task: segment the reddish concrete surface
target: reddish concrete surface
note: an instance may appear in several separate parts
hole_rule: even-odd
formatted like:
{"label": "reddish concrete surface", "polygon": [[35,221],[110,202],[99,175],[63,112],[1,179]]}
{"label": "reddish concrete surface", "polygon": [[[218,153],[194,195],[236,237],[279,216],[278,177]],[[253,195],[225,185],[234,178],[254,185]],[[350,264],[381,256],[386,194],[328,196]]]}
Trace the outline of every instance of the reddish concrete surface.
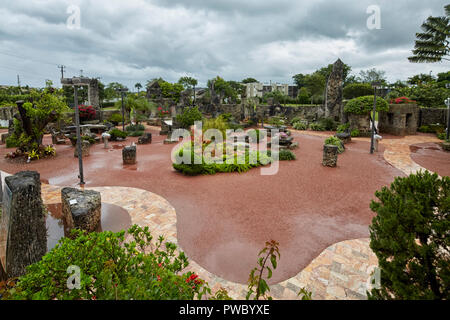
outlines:
{"label": "reddish concrete surface", "polygon": [[[294,133],[294,139],[300,143],[300,148],[294,151],[297,157],[297,161],[281,162],[278,174],[271,176],[261,176],[259,167],[243,174],[221,174],[210,176],[186,177],[174,171],[170,161],[170,154],[174,145],[162,145],[163,138],[153,131],[153,144],[137,147],[137,165],[122,166],[121,149],[103,150],[103,144],[92,146],[89,157],[84,159],[87,188],[97,186],[124,186],[142,188],[165,197],[175,208],[177,213],[177,228],[179,244],[189,257],[211,272],[230,281],[246,283],[250,270],[256,266],[258,252],[264,247],[266,241],[275,240],[280,243],[281,259],[270,283],[280,282],[297,274],[325,249],[334,243],[349,239],[368,237],[368,227],[373,217],[369,204],[376,190],[391,183],[394,177],[403,174],[388,164],[382,157],[383,149],[375,155],[369,155],[369,143],[357,141],[347,144],[347,151],[339,157],[337,168],[326,168],[322,166],[322,151],[324,138]],[[10,173],[25,170],[38,170],[43,180],[55,185],[76,185],[79,162],[73,156],[73,147],[67,146],[57,146],[57,156],[53,159],[47,159],[21,165],[8,163],[3,157],[6,152],[4,146],[0,146],[0,169]],[[116,146],[129,144],[137,138],[129,138],[126,143],[112,143]],[[46,137],[45,143],[50,143],[50,138]]]}
{"label": "reddish concrete surface", "polygon": [[450,152],[444,151],[439,143],[424,143],[410,146],[412,160],[421,166],[427,169],[437,173],[441,176],[450,176]]}

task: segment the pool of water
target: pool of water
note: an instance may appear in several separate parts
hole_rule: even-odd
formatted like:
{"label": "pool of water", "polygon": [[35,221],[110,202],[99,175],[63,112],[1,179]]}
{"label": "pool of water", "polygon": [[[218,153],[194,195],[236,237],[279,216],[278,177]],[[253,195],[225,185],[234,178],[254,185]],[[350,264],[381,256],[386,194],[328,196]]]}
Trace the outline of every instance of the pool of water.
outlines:
{"label": "pool of water", "polygon": [[[119,206],[107,203],[101,203],[101,221],[96,231],[98,232],[105,231],[110,231],[117,232],[128,229],[131,225],[131,218],[127,210]],[[47,205],[48,213],[46,221],[47,230],[47,250],[50,251],[63,236],[68,236],[68,232],[64,225],[64,220],[62,216],[62,206],[61,203]]]}

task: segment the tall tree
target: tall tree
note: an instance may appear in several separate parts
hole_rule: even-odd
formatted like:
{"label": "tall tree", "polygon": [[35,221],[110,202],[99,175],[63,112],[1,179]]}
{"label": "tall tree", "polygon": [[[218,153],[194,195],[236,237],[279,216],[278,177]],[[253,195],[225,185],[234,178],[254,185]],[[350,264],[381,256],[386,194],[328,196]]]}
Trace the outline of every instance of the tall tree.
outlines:
{"label": "tall tree", "polygon": [[141,88],[142,90],[142,84],[141,83],[137,83],[136,82],[135,87],[138,91],[138,95],[140,91]]}
{"label": "tall tree", "polygon": [[358,80],[361,82],[366,83],[371,83],[375,81],[379,81],[383,83],[384,84],[386,84],[386,75],[385,77],[386,72],[382,70],[378,70],[374,68],[366,70],[361,70],[359,74]]}
{"label": "tall tree", "polygon": [[250,78],[243,79],[242,82],[243,84],[252,83],[258,83],[258,80],[257,80],[253,78],[249,77]]}
{"label": "tall tree", "polygon": [[193,78],[194,77],[190,77],[184,76],[186,77],[181,77],[178,81],[179,84],[184,85],[182,86],[186,89],[194,89],[194,91],[198,83],[197,79]]}
{"label": "tall tree", "polygon": [[421,28],[424,31],[420,33],[416,33],[416,38],[415,45],[412,56],[408,58],[410,62],[417,63],[429,63],[440,62],[444,60],[450,61],[450,59],[446,58],[450,52],[450,48],[448,38],[450,34],[450,4],[445,6],[445,16],[435,17],[430,16],[422,25]]}

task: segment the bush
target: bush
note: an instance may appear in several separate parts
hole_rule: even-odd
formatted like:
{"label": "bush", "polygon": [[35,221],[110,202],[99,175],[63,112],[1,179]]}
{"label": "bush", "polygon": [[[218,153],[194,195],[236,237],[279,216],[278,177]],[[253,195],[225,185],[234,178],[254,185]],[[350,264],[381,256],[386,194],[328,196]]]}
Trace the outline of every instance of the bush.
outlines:
{"label": "bush", "polygon": [[110,122],[114,124],[114,125],[118,125],[118,124],[123,122],[123,118],[121,114],[117,113],[112,114],[108,119],[108,122]]}
{"label": "bush", "polygon": [[296,156],[295,155],[292,151],[282,149],[284,150],[280,150],[279,155],[279,160],[282,161],[287,161],[296,160]]}
{"label": "bush", "polygon": [[446,133],[445,132],[437,134],[438,139],[442,140],[446,140]]}
{"label": "bush", "polygon": [[325,130],[329,131],[333,131],[337,129],[337,124],[333,119],[329,118],[324,118],[319,121],[319,122],[325,129]]}
{"label": "bush", "polygon": [[[87,233],[77,230],[73,230],[73,239],[67,238],[62,238],[54,249],[45,255],[42,260],[28,267],[26,275],[20,277],[16,287],[10,294],[9,299],[20,300],[28,299],[45,300],[162,300],[174,299],[189,300],[201,297],[208,289],[204,281],[191,272],[181,273],[189,264],[184,252],[176,253],[177,246],[169,242],[163,243],[164,238],[160,236],[156,242],[149,232],[148,227],[142,228],[134,225],[128,231],[132,238],[131,242],[125,242],[125,231],[115,233],[107,231],[99,233]],[[67,283],[69,266],[79,266],[81,273],[80,289],[69,289]]]}
{"label": "bush", "polygon": [[[366,114],[370,113],[373,109],[374,101],[374,96],[365,96],[359,97],[348,101],[344,109],[346,113],[362,114]],[[379,111],[389,111],[389,106],[387,101],[380,97],[377,97],[377,101],[376,110]]]}
{"label": "bush", "polygon": [[203,117],[201,113],[198,108],[199,107],[192,107],[190,108],[188,107],[184,109],[182,114],[176,116],[176,120],[178,124],[179,124],[181,128],[189,129],[193,125],[195,121],[201,121]]}
{"label": "bush", "polygon": [[423,125],[419,127],[418,130],[419,132],[426,133],[435,133],[433,129],[429,128],[431,127],[427,125]]}
{"label": "bush", "polygon": [[346,99],[352,99],[357,98],[363,96],[367,96],[373,94],[374,90],[370,84],[362,83],[353,83],[355,84],[350,84],[343,88],[343,97]]}
{"label": "bush", "polygon": [[351,131],[351,137],[359,137],[360,135],[360,131],[357,129],[355,129]]}
{"label": "bush", "polygon": [[284,119],[283,119],[280,117],[272,117],[268,119],[267,123],[276,127],[279,127],[284,125],[285,124]]}
{"label": "bush", "polygon": [[311,123],[310,125],[310,129],[313,131],[326,131],[325,127],[320,123]]}
{"label": "bush", "polygon": [[296,130],[307,130],[308,128],[309,127],[305,124],[300,122],[296,122],[295,124],[294,122],[293,128]]}
{"label": "bush", "polygon": [[375,193],[379,201],[372,201],[370,208],[377,214],[373,219],[370,228],[370,247],[377,256],[380,270],[380,287],[373,289],[369,294],[369,299],[426,300],[449,300],[450,277],[449,244],[450,216],[450,177],[441,178],[436,174],[425,171],[405,177],[397,177],[389,188],[385,187]]}
{"label": "bush", "polygon": [[292,122],[290,122],[292,126],[296,123],[297,123],[305,121],[301,118],[299,117],[295,117],[290,121]]}
{"label": "bush", "polygon": [[125,129],[127,132],[138,131],[144,131],[145,129],[144,125],[140,124],[136,124],[138,125],[130,125],[125,128]]}
{"label": "bush", "polygon": [[16,148],[20,145],[18,140],[14,135],[9,137],[6,140],[6,148]]}
{"label": "bush", "polygon": [[127,137],[127,133],[116,128],[113,128],[108,132],[111,136],[110,140],[112,141],[116,141],[119,139],[117,138],[125,139]]}
{"label": "bush", "polygon": [[337,132],[340,133],[344,133],[350,128],[350,124],[348,123],[344,124],[342,124],[337,127]]}
{"label": "bush", "polygon": [[127,132],[127,136],[132,137],[139,137],[143,135],[144,133],[144,131],[129,131],[131,132]]}
{"label": "bush", "polygon": [[406,97],[399,97],[395,99],[393,99],[389,102],[392,104],[412,104],[417,102]]}
{"label": "bush", "polygon": [[345,149],[343,142],[338,138],[334,136],[332,136],[328,138],[324,141],[325,146],[326,145],[334,145],[338,147],[338,153],[342,153],[346,150]]}
{"label": "bush", "polygon": [[[234,155],[234,163],[230,164],[226,163],[226,149],[224,143],[223,159],[223,163],[206,163],[206,162],[202,155],[200,161],[199,155],[195,155],[193,146],[189,149],[183,148],[177,151],[179,156],[182,157],[184,152],[191,152],[191,159],[190,163],[179,163],[181,164],[173,163],[172,165],[174,169],[186,175],[192,176],[204,174],[209,175],[220,173],[227,173],[236,172],[240,173],[248,171],[253,168],[267,164],[271,162],[271,158],[269,156],[259,152],[253,151],[257,159],[256,163],[250,163],[250,156],[249,151],[245,151],[245,155]],[[194,162],[200,162],[202,163],[197,164]]]}

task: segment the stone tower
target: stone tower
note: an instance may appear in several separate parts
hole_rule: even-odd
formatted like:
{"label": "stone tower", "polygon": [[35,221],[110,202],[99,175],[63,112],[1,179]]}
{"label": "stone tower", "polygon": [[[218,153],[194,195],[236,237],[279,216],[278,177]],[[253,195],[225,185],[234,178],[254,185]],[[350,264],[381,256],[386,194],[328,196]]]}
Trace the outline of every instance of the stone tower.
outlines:
{"label": "stone tower", "polygon": [[343,114],[343,105],[342,101],[343,97],[343,75],[344,63],[339,59],[333,64],[333,69],[327,81],[326,96],[325,107],[326,105],[326,117],[332,118],[336,121],[341,121]]}

